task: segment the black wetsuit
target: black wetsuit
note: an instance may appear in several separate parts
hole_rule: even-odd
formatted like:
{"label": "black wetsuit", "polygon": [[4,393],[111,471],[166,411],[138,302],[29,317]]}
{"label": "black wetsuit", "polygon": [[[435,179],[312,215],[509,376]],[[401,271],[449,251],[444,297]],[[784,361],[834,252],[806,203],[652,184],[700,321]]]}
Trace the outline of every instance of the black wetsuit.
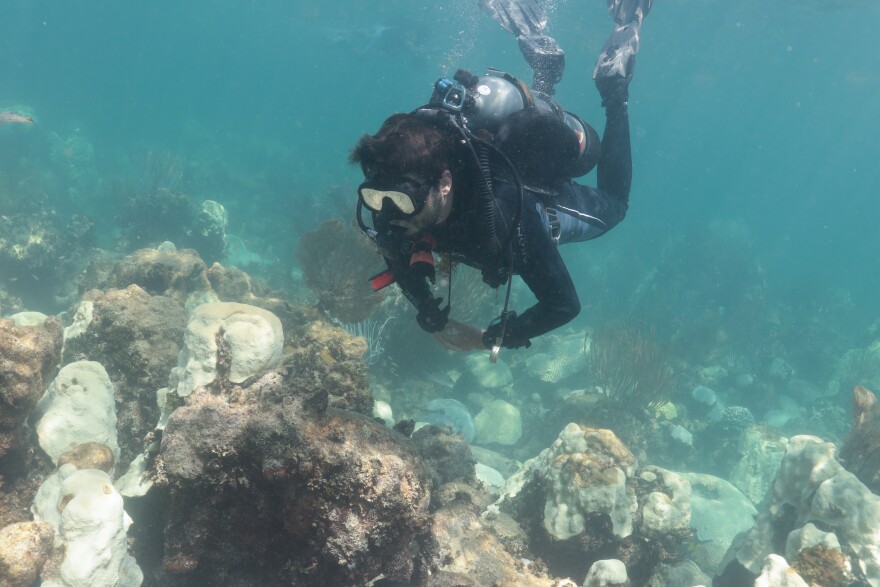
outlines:
{"label": "black wetsuit", "polygon": [[[525,341],[561,326],[572,320],[580,312],[580,304],[575,287],[556,245],[599,237],[621,221],[627,212],[632,172],[629,125],[626,104],[606,106],[606,124],[602,140],[602,153],[597,166],[598,187],[583,186],[569,179],[559,181],[549,187],[553,194],[547,195],[531,189],[524,189],[520,229],[513,239],[513,272],[521,277],[535,295],[537,303],[517,316],[508,327],[509,337],[513,340]],[[482,265],[485,223],[471,194],[473,188],[453,175],[453,208],[448,219],[429,232],[437,241],[434,251],[451,254],[458,261],[478,268]],[[398,254],[386,254],[385,259],[403,292],[417,308],[434,298],[425,277],[412,271],[406,243],[401,243]],[[498,166],[498,173],[493,173],[493,190],[497,204],[496,213],[497,232],[502,241],[507,235],[519,204],[516,187]],[[381,231],[383,220],[374,214],[374,222]],[[551,222],[554,209],[557,223]]]}

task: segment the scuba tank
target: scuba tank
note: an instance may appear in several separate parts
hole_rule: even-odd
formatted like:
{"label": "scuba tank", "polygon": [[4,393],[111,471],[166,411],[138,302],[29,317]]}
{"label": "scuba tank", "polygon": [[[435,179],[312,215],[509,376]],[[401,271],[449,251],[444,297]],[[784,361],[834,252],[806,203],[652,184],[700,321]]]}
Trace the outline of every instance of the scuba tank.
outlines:
{"label": "scuba tank", "polygon": [[601,152],[601,141],[595,129],[573,113],[563,110],[557,101],[546,94],[531,90],[517,78],[495,69],[489,69],[484,75],[475,76],[463,70],[458,71],[453,80],[442,78],[435,83],[433,95],[429,104],[460,113],[467,129],[474,134],[485,132],[491,135],[493,145],[506,155],[514,165],[523,182],[532,186],[546,187],[558,181],[583,176],[595,167]]}

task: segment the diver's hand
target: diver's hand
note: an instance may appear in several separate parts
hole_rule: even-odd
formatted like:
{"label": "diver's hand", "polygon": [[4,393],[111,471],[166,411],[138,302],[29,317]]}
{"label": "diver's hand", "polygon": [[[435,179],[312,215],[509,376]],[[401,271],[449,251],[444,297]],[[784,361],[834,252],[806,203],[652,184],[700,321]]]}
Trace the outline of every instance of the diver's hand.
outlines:
{"label": "diver's hand", "polygon": [[427,332],[434,333],[438,332],[444,329],[447,324],[450,307],[448,304],[443,308],[439,308],[443,298],[431,298],[420,305],[417,317],[417,321],[420,327]]}
{"label": "diver's hand", "polygon": [[495,318],[482,335],[482,341],[485,348],[491,349],[497,344],[499,344],[498,340],[501,336],[502,328],[504,328],[504,338],[500,341],[500,346],[504,348],[512,349],[524,347],[527,348],[531,346],[530,339],[523,337],[517,337],[513,335],[514,326],[516,319],[516,313],[511,311],[507,319],[505,328],[503,319]]}
{"label": "diver's hand", "polygon": [[632,23],[617,28],[609,37],[604,45],[596,64],[593,75],[596,85],[604,104],[622,104],[628,100],[628,86],[633,76],[635,65],[635,58],[639,48],[639,24]]}
{"label": "diver's hand", "polygon": [[483,331],[479,328],[459,322],[455,320],[449,320],[446,326],[442,331],[434,333],[434,337],[441,345],[450,350],[461,352],[476,350],[480,350],[484,348],[481,336]]}

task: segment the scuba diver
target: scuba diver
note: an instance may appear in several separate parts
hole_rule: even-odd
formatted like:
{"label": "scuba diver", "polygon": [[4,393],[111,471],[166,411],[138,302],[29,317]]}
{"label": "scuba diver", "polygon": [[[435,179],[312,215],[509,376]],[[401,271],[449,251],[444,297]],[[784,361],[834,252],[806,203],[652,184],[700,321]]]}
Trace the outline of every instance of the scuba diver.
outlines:
{"label": "scuba diver", "polygon": [[[371,279],[376,290],[395,282],[417,310],[417,323],[447,346],[460,350],[490,348],[493,362],[501,348],[529,347],[531,339],[570,322],[581,310],[578,295],[557,246],[593,239],[613,228],[627,213],[632,174],[627,92],[634,69],[641,25],[654,0],[609,0],[608,9],[616,25],[601,52],[592,74],[607,116],[602,141],[594,129],[574,114],[566,111],[552,97],[564,70],[565,55],[555,40],[545,34],[547,17],[537,0],[480,0],[482,7],[514,36],[534,75],[532,87],[508,74],[493,69],[480,76],[459,70],[453,79],[438,79],[429,103],[413,112],[390,115],[375,135],[363,135],[350,153],[350,162],[360,165],[366,179],[358,188],[357,219],[362,230],[375,241],[389,268]],[[449,320],[450,302],[434,296],[431,286],[435,280],[434,251],[481,270],[483,281],[493,288],[508,284],[503,311],[484,331]],[[520,314],[509,309],[512,275],[519,275],[537,298],[535,304]],[[597,166],[597,188],[578,184],[573,179],[589,172]],[[372,227],[363,221],[364,207],[370,211]]]}

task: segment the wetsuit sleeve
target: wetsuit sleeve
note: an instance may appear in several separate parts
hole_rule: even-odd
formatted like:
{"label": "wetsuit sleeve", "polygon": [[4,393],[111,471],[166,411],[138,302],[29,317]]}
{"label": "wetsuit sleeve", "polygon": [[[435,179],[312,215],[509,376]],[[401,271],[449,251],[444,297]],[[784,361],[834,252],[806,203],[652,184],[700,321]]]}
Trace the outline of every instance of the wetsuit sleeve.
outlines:
{"label": "wetsuit sleeve", "polygon": [[627,102],[614,100],[606,103],[606,123],[603,135],[601,155],[597,167],[597,188],[619,203],[624,214],[627,207],[632,181],[632,161],[630,132]]}
{"label": "wetsuit sleeve", "polygon": [[524,341],[541,335],[568,323],[580,313],[580,304],[574,284],[555,244],[550,238],[538,215],[524,210],[522,221],[522,238],[517,239],[520,243],[517,258],[516,270],[537,299],[537,303],[516,317],[510,328],[510,339]]}

